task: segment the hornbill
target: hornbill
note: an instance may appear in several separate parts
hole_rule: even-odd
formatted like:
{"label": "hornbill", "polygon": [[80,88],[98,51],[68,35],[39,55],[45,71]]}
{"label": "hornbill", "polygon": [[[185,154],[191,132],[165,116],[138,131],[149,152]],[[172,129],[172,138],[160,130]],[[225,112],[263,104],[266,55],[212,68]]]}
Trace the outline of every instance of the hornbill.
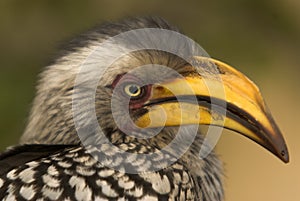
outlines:
{"label": "hornbill", "polygon": [[[223,62],[207,57],[203,51],[193,51],[197,48],[186,40],[180,41],[173,38],[179,36],[180,31],[159,17],[144,17],[124,20],[116,23],[107,23],[94,28],[70,42],[53,62],[41,74],[28,123],[19,145],[9,148],[0,155],[0,200],[160,200],[183,200],[216,201],[224,199],[222,163],[212,150],[213,146],[198,125],[207,125],[216,128],[227,128],[248,137],[268,150],[284,162],[289,162],[288,150],[281,133],[268,110],[256,85],[241,73]],[[113,38],[132,31],[137,31],[115,42]],[[161,45],[173,48],[174,52],[155,47]],[[154,35],[161,30],[171,34]],[[115,59],[114,55],[118,50],[121,54]],[[112,61],[106,69],[107,60]],[[100,70],[101,74],[92,71]],[[212,130],[212,136],[217,132]]]}

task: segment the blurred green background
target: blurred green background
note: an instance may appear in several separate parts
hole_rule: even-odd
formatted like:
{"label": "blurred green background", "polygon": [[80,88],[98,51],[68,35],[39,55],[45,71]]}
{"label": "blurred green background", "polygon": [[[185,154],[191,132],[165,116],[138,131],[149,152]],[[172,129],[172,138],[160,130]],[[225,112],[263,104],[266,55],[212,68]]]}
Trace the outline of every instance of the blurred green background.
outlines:
{"label": "blurred green background", "polygon": [[106,21],[112,21],[131,16],[157,15],[163,17],[183,30],[185,34],[194,39],[213,57],[224,61],[234,66],[247,75],[259,85],[266,100],[274,116],[286,137],[291,156],[291,162],[287,165],[283,164],[269,153],[245,138],[225,132],[218,145],[217,151],[225,163],[226,175],[226,201],[264,201],[268,200],[277,201],[292,201],[299,200],[300,180],[300,89],[300,65],[300,1],[294,0],[244,0],[206,1],[192,0],[183,2],[167,0],[163,1],[157,0],[146,1],[134,0],[123,1],[119,0],[76,1],[66,0],[30,1],[0,0],[0,50],[1,54],[0,65],[0,151],[10,145],[15,144],[22,133],[34,94],[37,75],[55,54],[60,44],[96,24]]}

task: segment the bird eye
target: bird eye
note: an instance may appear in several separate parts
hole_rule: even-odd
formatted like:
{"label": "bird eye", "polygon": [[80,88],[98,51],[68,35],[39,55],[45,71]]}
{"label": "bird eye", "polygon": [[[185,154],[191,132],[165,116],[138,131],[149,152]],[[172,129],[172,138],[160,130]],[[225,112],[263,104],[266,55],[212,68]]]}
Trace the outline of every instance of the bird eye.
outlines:
{"label": "bird eye", "polygon": [[133,84],[129,84],[125,86],[124,89],[125,93],[132,98],[139,98],[137,97],[141,96],[142,92],[142,87],[138,86],[140,85]]}

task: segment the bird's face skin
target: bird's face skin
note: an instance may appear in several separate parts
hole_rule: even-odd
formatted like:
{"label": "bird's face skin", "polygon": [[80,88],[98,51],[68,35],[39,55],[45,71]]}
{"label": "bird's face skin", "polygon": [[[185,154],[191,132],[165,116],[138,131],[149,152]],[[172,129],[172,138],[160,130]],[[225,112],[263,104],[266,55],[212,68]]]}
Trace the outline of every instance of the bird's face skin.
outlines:
{"label": "bird's face skin", "polygon": [[[170,127],[195,124],[202,125],[211,125],[223,127],[241,134],[251,139],[267,149],[283,161],[288,163],[289,159],[287,148],[282,135],[266,106],[257,86],[241,73],[230,66],[222,62],[213,59],[201,57],[194,57],[190,64],[183,64],[179,69],[181,76],[170,76],[169,78],[149,84],[145,84],[142,77],[139,73],[125,74],[117,75],[110,86],[114,93],[117,103],[121,106],[118,110],[120,116],[124,116],[128,109],[130,118],[129,122],[124,118],[119,119],[121,130],[131,132],[135,129],[141,129],[138,133],[143,133],[142,129],[146,129],[165,127]],[[194,68],[198,66],[203,68],[203,65],[215,65],[219,72],[220,79],[213,79],[200,74]],[[211,94],[207,86],[208,81],[215,90],[223,90],[223,93],[217,93]],[[212,104],[217,104],[215,109],[218,108],[226,110],[226,113],[216,111],[212,111]],[[191,101],[192,97],[196,97],[196,102]],[[120,115],[123,109],[124,114]]]}

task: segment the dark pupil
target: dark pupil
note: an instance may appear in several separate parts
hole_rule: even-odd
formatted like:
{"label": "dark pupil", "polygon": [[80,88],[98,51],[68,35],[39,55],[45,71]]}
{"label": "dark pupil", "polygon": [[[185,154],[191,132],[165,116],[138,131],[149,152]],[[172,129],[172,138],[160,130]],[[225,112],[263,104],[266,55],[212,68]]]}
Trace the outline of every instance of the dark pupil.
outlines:
{"label": "dark pupil", "polygon": [[136,94],[138,91],[139,90],[137,86],[133,85],[134,86],[130,86],[129,91],[131,94]]}

